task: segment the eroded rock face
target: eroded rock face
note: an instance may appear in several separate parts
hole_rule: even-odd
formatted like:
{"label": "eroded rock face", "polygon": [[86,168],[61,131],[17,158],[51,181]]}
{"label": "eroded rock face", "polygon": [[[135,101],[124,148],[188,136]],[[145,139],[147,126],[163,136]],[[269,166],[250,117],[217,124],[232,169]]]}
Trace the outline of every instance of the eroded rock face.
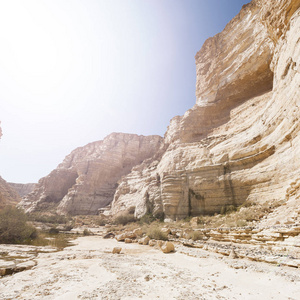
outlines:
{"label": "eroded rock face", "polygon": [[[7,205],[16,205],[21,199],[21,198],[15,190],[3,179],[2,179],[0,175],[0,209]],[[0,125],[0,139],[2,135],[2,130]],[[0,124],[1,126],[1,121]]]}
{"label": "eroded rock face", "polygon": [[7,205],[16,205],[20,200],[21,202],[21,198],[16,191],[12,188],[10,186],[5,180],[0,177],[0,209]]}
{"label": "eroded rock face", "polygon": [[35,187],[35,183],[29,183],[25,184],[19,183],[14,183],[8,182],[8,183],[13,189],[17,191],[17,193],[21,196],[19,197],[23,197],[25,196],[33,191]]}
{"label": "eroded rock face", "polygon": [[[116,192],[112,206],[113,214],[132,206],[136,207],[135,214],[139,217],[149,211],[159,214],[164,213],[166,219],[173,219],[219,212],[222,206],[239,205],[246,201],[262,202],[266,201],[285,200],[295,208],[300,204],[299,192],[293,191],[300,177],[300,121],[300,71],[299,67],[300,53],[300,0],[280,0],[275,3],[265,0],[255,0],[244,6],[240,13],[228,24],[222,32],[207,40],[196,56],[197,81],[196,88],[197,104],[182,116],[178,116],[172,119],[165,137],[166,151],[155,161],[135,167],[130,174],[123,178]],[[277,215],[282,214],[284,210],[282,206]]]}
{"label": "eroded rock face", "polygon": [[160,149],[162,142],[162,138],[158,136],[141,136],[130,134],[116,133],[112,133],[103,140],[89,144],[83,147],[78,148],[68,155],[58,167],[47,176],[40,180],[35,190],[24,198],[20,204],[26,211],[51,210],[57,211],[64,214],[96,214],[99,208],[105,207],[112,201],[117,185],[118,180],[123,176],[128,174],[133,166],[139,164],[144,160],[154,155]]}

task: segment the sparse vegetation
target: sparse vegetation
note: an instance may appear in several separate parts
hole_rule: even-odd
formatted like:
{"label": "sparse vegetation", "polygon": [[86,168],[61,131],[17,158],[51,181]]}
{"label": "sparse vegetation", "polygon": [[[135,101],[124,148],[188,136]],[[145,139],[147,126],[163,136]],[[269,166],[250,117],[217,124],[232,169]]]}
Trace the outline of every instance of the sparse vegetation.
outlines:
{"label": "sparse vegetation", "polygon": [[113,221],[114,224],[119,225],[125,225],[129,223],[134,222],[136,221],[136,217],[135,219],[134,215],[128,213],[124,213],[119,215],[118,215]]}
{"label": "sparse vegetation", "polygon": [[148,228],[146,233],[147,235],[150,239],[161,240],[168,240],[168,237],[166,233],[162,232],[162,230],[158,227],[154,225],[153,225]]}
{"label": "sparse vegetation", "polygon": [[55,227],[51,227],[49,230],[49,234],[58,234],[59,233],[59,229]]}
{"label": "sparse vegetation", "polygon": [[83,234],[84,236],[88,236],[92,234],[90,230],[86,229],[84,229]]}
{"label": "sparse vegetation", "polygon": [[188,238],[194,240],[192,241],[202,240],[203,238],[203,233],[202,233],[199,231],[193,231],[189,234]]}
{"label": "sparse vegetation", "polygon": [[220,212],[220,214],[224,215],[227,214],[231,213],[237,210],[237,207],[234,205],[224,205],[226,206],[222,206]]}
{"label": "sparse vegetation", "polygon": [[139,219],[139,223],[142,224],[149,224],[156,220],[156,219],[152,214],[148,213],[149,214],[146,214]]}
{"label": "sparse vegetation", "polygon": [[36,228],[31,225],[27,223],[27,217],[25,213],[20,209],[10,206],[8,206],[0,211],[0,243],[7,243],[11,244],[24,243],[28,242],[33,239],[36,239],[38,235]]}
{"label": "sparse vegetation", "polygon": [[53,214],[32,213],[31,213],[29,214],[28,215],[28,219],[31,221],[46,223],[55,224],[65,224],[71,221],[71,218],[63,215]]}

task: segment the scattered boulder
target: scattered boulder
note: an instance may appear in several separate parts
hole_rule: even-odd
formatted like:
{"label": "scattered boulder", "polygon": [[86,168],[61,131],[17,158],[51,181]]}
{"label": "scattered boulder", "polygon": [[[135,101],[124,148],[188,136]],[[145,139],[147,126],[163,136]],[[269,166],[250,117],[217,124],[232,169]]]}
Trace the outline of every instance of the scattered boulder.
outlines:
{"label": "scattered boulder", "polygon": [[125,236],[124,234],[122,234],[115,236],[115,237],[118,242],[123,241],[124,241],[126,237]]}
{"label": "scattered boulder", "polygon": [[156,240],[152,240],[154,239],[150,240],[148,244],[149,244],[149,246],[153,247],[157,244]]}
{"label": "scattered boulder", "polygon": [[170,228],[165,227],[161,229],[161,232],[167,234],[167,235],[171,233],[171,232]]}
{"label": "scattered boulder", "polygon": [[113,254],[120,254],[120,253],[122,249],[123,248],[118,247],[114,247],[112,251]]}
{"label": "scattered boulder", "polygon": [[115,234],[111,232],[108,233],[103,236],[104,239],[114,238],[115,236]]}
{"label": "scattered boulder", "polygon": [[163,253],[166,253],[175,252],[175,249],[174,244],[168,241],[164,242],[160,241],[159,246]]}
{"label": "scattered boulder", "polygon": [[125,241],[125,243],[132,243],[132,239],[128,238],[126,238]]}
{"label": "scattered boulder", "polygon": [[118,234],[115,238],[118,240],[116,241],[125,241],[125,239],[134,239],[138,236],[134,233],[132,232],[126,232],[124,233],[123,233],[119,235]]}
{"label": "scattered boulder", "polygon": [[150,240],[151,239],[147,236],[143,238],[142,239],[142,244],[144,245],[148,245],[148,244]]}
{"label": "scattered boulder", "polygon": [[143,234],[143,232],[141,228],[136,228],[138,229],[133,230],[133,232],[136,236],[137,237],[141,237]]}

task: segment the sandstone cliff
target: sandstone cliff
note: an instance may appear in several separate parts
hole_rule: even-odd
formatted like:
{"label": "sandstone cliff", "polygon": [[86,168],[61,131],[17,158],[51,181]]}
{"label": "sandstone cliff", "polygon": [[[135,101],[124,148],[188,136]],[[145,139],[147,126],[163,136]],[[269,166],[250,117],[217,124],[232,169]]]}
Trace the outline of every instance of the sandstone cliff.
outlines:
{"label": "sandstone cliff", "polygon": [[[17,192],[12,188],[10,186],[5,180],[0,177],[0,209],[4,207],[6,205],[14,205],[18,203],[21,199]],[[2,135],[2,130],[0,126],[0,139]],[[1,126],[1,121],[0,124]]]}
{"label": "sandstone cliff", "polygon": [[14,183],[8,182],[9,185],[18,193],[20,197],[23,197],[30,193],[34,190],[36,184],[34,183],[29,183],[25,184],[19,183]]}
{"label": "sandstone cliff", "polygon": [[[136,206],[135,214],[139,217],[151,210],[154,214],[164,213],[167,220],[202,214],[213,214],[228,205],[239,205],[246,201],[253,202],[283,201],[285,205],[278,208],[273,214],[273,220],[293,218],[300,220],[300,194],[299,190],[300,174],[300,111],[300,0],[280,0],[276,1],[254,0],[242,8],[241,12],[228,24],[222,32],[207,40],[195,57],[197,74],[196,91],[197,101],[194,107],[181,116],[173,118],[164,139],[166,150],[160,159],[135,167],[129,175],[123,178],[115,194],[111,214]],[[291,207],[289,211],[283,207]]]}
{"label": "sandstone cliff", "polygon": [[10,186],[5,180],[0,177],[0,209],[7,205],[15,205],[22,200],[19,194],[12,188]]}
{"label": "sandstone cliff", "polygon": [[133,166],[139,164],[144,160],[154,155],[160,148],[162,144],[162,138],[159,136],[141,136],[130,134],[116,133],[112,133],[103,140],[89,144],[83,147],[78,148],[69,154],[59,166],[47,176],[40,180],[33,192],[24,197],[20,205],[27,211],[51,210],[66,214],[97,214],[99,209],[111,203],[116,189],[118,180],[123,176],[128,174]]}
{"label": "sandstone cliff", "polygon": [[196,56],[196,104],[182,116],[177,116],[172,119],[163,140],[159,137],[139,137],[135,135],[113,134],[103,140],[75,150],[52,172],[46,177],[41,179],[36,189],[20,203],[28,211],[53,208],[61,213],[80,214],[91,214],[113,201],[110,213],[114,215],[123,211],[134,211],[137,218],[148,212],[158,215],[164,214],[166,219],[174,219],[203,214],[213,214],[228,206],[238,206],[245,202],[268,203],[282,203],[269,217],[268,222],[295,222],[300,220],[300,124],[299,120],[300,92],[300,0],[254,0],[242,8],[241,12],[228,24],[222,32],[207,40]]}

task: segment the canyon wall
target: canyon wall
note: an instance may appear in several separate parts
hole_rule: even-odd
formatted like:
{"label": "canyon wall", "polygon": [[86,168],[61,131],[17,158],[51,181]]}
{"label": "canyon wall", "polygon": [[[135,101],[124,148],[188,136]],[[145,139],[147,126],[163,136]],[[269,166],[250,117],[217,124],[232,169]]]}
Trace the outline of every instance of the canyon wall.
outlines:
{"label": "canyon wall", "polygon": [[21,197],[23,197],[30,193],[34,190],[36,184],[34,183],[28,183],[24,184],[20,183],[16,183],[8,182],[9,186],[13,188],[19,195]]}
{"label": "canyon wall", "polygon": [[[14,205],[18,203],[21,199],[17,192],[3,179],[2,179],[0,175],[0,209],[7,205]],[[1,138],[2,134],[2,130],[0,125],[0,140]],[[1,121],[0,124],[1,126]]]}
{"label": "canyon wall", "polygon": [[[299,184],[300,180],[300,124],[299,120],[300,92],[300,0],[279,0],[275,2],[264,0],[254,0],[242,8],[241,12],[228,24],[222,32],[207,40],[195,57],[197,74],[196,91],[197,103],[182,116],[172,119],[164,139],[166,150],[160,159],[135,167],[130,174],[123,178],[115,194],[111,212],[113,214],[136,207],[135,214],[138,218],[147,212],[158,214],[164,214],[166,219],[174,219],[219,212],[221,208],[231,205],[237,206],[246,202],[275,202],[282,201],[283,205],[277,209],[277,216],[288,218],[300,218],[299,206],[300,202]],[[287,207],[293,207],[288,213]]]}
{"label": "canyon wall", "polygon": [[254,0],[242,8],[241,12],[229,22],[222,32],[207,40],[196,56],[196,104],[182,116],[177,116],[172,119],[163,139],[157,136],[143,137],[124,134],[112,134],[102,141],[93,143],[73,151],[58,168],[40,180],[36,189],[24,198],[20,205],[28,211],[51,210],[66,214],[93,214],[112,202],[110,215],[131,211],[139,218],[148,212],[172,220],[204,214],[214,214],[229,206],[236,207],[244,203],[278,203],[278,208],[268,217],[273,223],[300,220],[300,111],[300,0]]}
{"label": "canyon wall", "polygon": [[39,180],[39,181],[32,193],[28,194],[19,205],[24,208],[26,212],[41,211],[49,211],[72,215],[81,214],[97,214],[99,209],[111,203],[119,180],[130,172],[132,167],[151,157],[159,150],[162,145],[162,138],[159,136],[140,136],[132,134],[112,133],[103,140],[91,143],[83,147],[78,148],[71,152],[58,167],[47,176]]}

